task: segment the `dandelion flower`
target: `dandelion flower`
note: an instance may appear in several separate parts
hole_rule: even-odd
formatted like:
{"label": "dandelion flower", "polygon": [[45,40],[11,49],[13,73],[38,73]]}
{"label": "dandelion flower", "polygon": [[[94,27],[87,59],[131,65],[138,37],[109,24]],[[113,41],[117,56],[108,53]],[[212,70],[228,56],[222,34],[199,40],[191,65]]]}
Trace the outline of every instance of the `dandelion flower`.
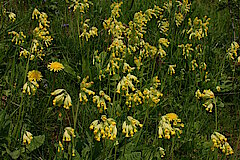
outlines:
{"label": "dandelion flower", "polygon": [[33,71],[29,71],[28,74],[28,79],[30,82],[35,81],[33,82],[40,81],[41,81],[42,77],[41,72],[40,72],[36,70],[31,70]]}
{"label": "dandelion flower", "polygon": [[48,65],[48,69],[51,71],[57,72],[62,70],[63,68],[64,70],[64,67],[61,63],[57,62],[53,62]]}

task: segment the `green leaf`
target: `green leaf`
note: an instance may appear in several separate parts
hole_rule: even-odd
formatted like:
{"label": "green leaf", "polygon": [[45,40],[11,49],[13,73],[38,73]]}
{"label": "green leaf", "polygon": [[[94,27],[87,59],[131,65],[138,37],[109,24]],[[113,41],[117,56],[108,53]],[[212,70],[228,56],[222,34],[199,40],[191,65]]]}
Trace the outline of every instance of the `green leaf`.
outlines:
{"label": "green leaf", "polygon": [[16,150],[12,152],[7,148],[6,149],[7,153],[11,156],[12,159],[17,159],[20,155],[20,150]]}
{"label": "green leaf", "polygon": [[[141,152],[133,152],[129,154],[124,154],[124,160],[140,160],[141,158]],[[122,159],[123,159],[123,158],[122,157]]]}
{"label": "green leaf", "polygon": [[40,147],[44,142],[45,140],[45,135],[41,135],[37,136],[34,136],[30,144],[26,146],[27,150],[29,153]]}

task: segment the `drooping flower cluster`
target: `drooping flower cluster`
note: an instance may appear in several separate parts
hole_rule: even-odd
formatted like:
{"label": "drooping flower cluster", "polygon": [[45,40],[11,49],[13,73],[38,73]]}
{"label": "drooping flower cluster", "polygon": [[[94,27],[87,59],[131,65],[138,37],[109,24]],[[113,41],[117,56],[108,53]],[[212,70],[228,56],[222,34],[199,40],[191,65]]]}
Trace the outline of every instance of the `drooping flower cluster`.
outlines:
{"label": "drooping flower cluster", "polygon": [[93,84],[92,80],[91,82],[87,82],[89,78],[88,75],[85,79],[84,77],[80,85],[79,101],[84,103],[88,102],[87,94],[88,95],[95,95],[95,92],[92,92],[94,91],[87,89],[90,88]]}
{"label": "drooping flower cluster", "polygon": [[212,150],[213,151],[216,149],[214,148],[220,149],[225,155],[229,155],[234,153],[232,148],[227,141],[227,138],[223,135],[218,132],[214,132],[211,136],[211,139],[213,143]]}
{"label": "drooping flower cluster", "polygon": [[184,125],[175,113],[169,113],[161,117],[161,119],[158,126],[158,132],[159,138],[163,138],[163,137],[167,139],[170,139],[172,135],[173,136],[177,135],[178,137],[179,138],[180,138],[180,134],[182,134],[181,126],[183,129]]}
{"label": "drooping flower cluster", "polygon": [[16,45],[20,45],[25,41],[23,40],[27,38],[26,37],[23,32],[20,32],[18,33],[14,31],[9,32],[7,33],[13,35],[13,37],[11,41],[16,43],[14,44]]}
{"label": "drooping flower cluster", "polygon": [[133,137],[134,133],[135,133],[139,130],[137,130],[138,125],[141,129],[143,126],[143,124],[142,124],[137,120],[130,116],[128,116],[126,121],[123,122],[122,129],[122,133],[125,134],[126,137],[131,137],[129,136]]}
{"label": "drooping flower cluster", "polygon": [[30,133],[31,132],[25,131],[23,135],[23,144],[26,145],[28,144],[28,146],[31,142],[33,138],[32,134]]}
{"label": "drooping flower cluster", "polygon": [[121,91],[124,92],[125,90],[126,94],[127,96],[129,93],[129,89],[130,87],[132,91],[135,91],[136,90],[135,87],[132,82],[133,82],[133,80],[136,82],[138,82],[137,77],[133,75],[131,75],[130,73],[125,77],[124,75],[123,77],[120,82],[119,82],[117,86],[117,91],[115,92],[120,93]]}
{"label": "drooping flower cluster", "polygon": [[71,127],[65,127],[63,137],[62,141],[63,139],[63,143],[64,141],[69,142],[71,141],[71,138],[75,138],[76,136],[74,132],[74,129]]}
{"label": "drooping flower cluster", "polygon": [[90,7],[88,6],[92,5],[92,2],[91,1],[85,0],[82,2],[79,1],[81,0],[71,0],[73,3],[69,6],[69,10],[71,8],[73,8],[73,12],[78,11],[81,13],[85,13],[85,11]]}
{"label": "drooping flower cluster", "polygon": [[239,47],[239,44],[237,42],[233,42],[232,41],[231,46],[232,47],[228,48],[227,53],[227,58],[232,60],[236,60],[234,59],[237,58],[239,64],[240,62],[240,56],[238,56],[237,51]]}
{"label": "drooping flower cluster", "polygon": [[101,113],[107,109],[107,106],[105,100],[109,101],[110,102],[111,102],[111,98],[106,94],[105,95],[104,91],[101,90],[99,93],[99,97],[98,95],[94,96],[93,97],[93,103],[97,103],[97,107],[99,111],[99,113]]}
{"label": "drooping flower cluster", "polygon": [[202,94],[199,89],[195,92],[195,95],[197,99],[198,99],[202,98],[204,102],[203,106],[207,108],[205,109],[210,112],[212,112],[212,109],[216,100],[214,94],[210,89],[208,90],[204,90]]}
{"label": "drooping flower cluster", "polygon": [[67,92],[66,90],[62,89],[56,89],[55,91],[51,93],[52,96],[56,96],[55,97],[53,101],[53,105],[56,106],[62,107],[60,106],[64,105],[62,106],[66,109],[69,109],[70,106],[72,106],[72,101],[70,96]]}
{"label": "drooping flower cluster", "polygon": [[197,38],[200,40],[202,38],[207,36],[208,27],[210,19],[209,17],[208,19],[206,15],[203,19],[203,20],[197,18],[199,17],[196,17],[193,21],[193,23],[190,17],[189,20],[188,24],[190,27],[190,28],[187,32],[188,35],[189,33],[189,39],[192,39],[192,37]]}
{"label": "drooping flower cluster", "polygon": [[35,54],[35,56],[41,59],[42,61],[42,56],[45,56],[44,52],[43,54],[44,45],[47,49],[48,48],[50,44],[51,46],[51,42],[53,39],[49,33],[48,29],[50,22],[49,20],[48,22],[48,16],[46,13],[42,12],[40,12],[35,8],[32,14],[32,19],[38,19],[39,26],[34,29],[33,32],[33,38],[30,51],[31,51],[32,54]]}
{"label": "drooping flower cluster", "polygon": [[153,78],[153,83],[151,87],[149,88],[151,89],[145,88],[143,92],[144,98],[145,96],[144,103],[145,103],[150,106],[155,106],[158,102],[159,104],[160,98],[161,97],[164,95],[157,89],[160,84],[161,84],[159,78],[158,80],[158,76],[157,76]]}
{"label": "drooping flower cluster", "polygon": [[174,69],[176,66],[176,64],[172,65],[169,65],[168,72],[169,75],[170,73],[171,77],[174,73],[175,75],[175,69]]}
{"label": "drooping flower cluster", "polygon": [[28,81],[23,85],[23,89],[22,93],[27,93],[29,95],[35,95],[35,94],[37,90],[38,87],[39,89],[39,86],[37,82],[35,81],[30,81],[32,82]]}
{"label": "drooping flower cluster", "polygon": [[91,129],[89,130],[93,130],[95,137],[96,140],[99,141],[100,141],[102,137],[103,141],[106,137],[106,139],[115,140],[117,135],[116,121],[112,118],[107,118],[107,116],[106,115],[102,115],[101,118],[102,121],[96,120],[94,120],[91,124],[89,128]]}
{"label": "drooping flower cluster", "polygon": [[183,49],[183,54],[182,54],[186,60],[187,57],[191,58],[193,56],[189,53],[192,51],[194,51],[194,49],[190,47],[192,47],[192,44],[185,44],[187,45],[182,44],[180,45],[178,45],[178,47]]}
{"label": "drooping flower cluster", "polygon": [[36,70],[31,70],[33,71],[29,71],[28,74],[28,80],[23,86],[23,91],[21,92],[26,93],[27,91],[28,95],[35,95],[37,88],[39,88],[39,83],[38,85],[37,81],[41,81],[42,80],[42,76],[40,71]]}

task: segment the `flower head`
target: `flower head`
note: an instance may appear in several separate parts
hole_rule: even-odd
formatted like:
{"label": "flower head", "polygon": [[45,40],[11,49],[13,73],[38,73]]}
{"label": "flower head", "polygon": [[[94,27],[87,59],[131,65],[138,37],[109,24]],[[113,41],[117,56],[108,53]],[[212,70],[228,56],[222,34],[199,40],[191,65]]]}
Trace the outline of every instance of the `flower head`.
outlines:
{"label": "flower head", "polygon": [[57,72],[62,70],[63,68],[64,70],[64,67],[61,63],[57,62],[53,62],[48,65],[48,69],[51,71]]}
{"label": "flower head", "polygon": [[33,137],[31,133],[27,131],[26,130],[23,136],[23,143],[24,145],[29,144],[30,144],[32,139],[33,139]]}
{"label": "flower head", "polygon": [[40,81],[41,81],[42,77],[41,72],[40,72],[36,70],[31,70],[33,71],[29,71],[28,74],[28,79],[30,82],[35,81],[33,82]]}

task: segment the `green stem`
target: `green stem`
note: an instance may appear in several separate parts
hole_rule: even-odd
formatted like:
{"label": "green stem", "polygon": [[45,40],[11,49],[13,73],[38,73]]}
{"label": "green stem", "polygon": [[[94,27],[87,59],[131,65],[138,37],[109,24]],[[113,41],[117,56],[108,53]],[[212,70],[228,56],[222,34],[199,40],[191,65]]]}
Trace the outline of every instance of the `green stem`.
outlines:
{"label": "green stem", "polygon": [[[22,127],[23,116],[24,112],[22,111],[24,111],[23,100],[24,96],[23,98],[23,93],[21,93],[21,97],[20,108],[18,117],[16,125],[13,131],[12,136],[16,138],[14,139],[18,139],[18,138],[17,134],[16,136],[18,129]],[[27,83],[26,82],[27,74],[29,66],[30,55],[29,54],[26,66],[26,70],[25,71],[23,84]]]}
{"label": "green stem", "polygon": [[218,125],[217,112],[217,108],[216,101],[215,97],[213,101],[215,108],[215,126],[216,132],[218,129]]}

